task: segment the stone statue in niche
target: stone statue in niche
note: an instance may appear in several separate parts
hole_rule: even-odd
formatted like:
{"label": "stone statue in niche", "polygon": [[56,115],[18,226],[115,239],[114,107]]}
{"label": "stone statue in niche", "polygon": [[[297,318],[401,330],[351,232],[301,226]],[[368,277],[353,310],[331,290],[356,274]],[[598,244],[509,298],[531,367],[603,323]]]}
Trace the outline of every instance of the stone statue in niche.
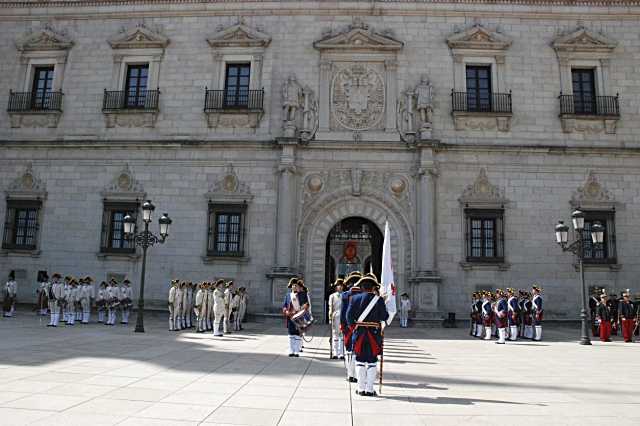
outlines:
{"label": "stone statue in niche", "polygon": [[427,76],[422,74],[419,84],[415,87],[416,109],[419,113],[420,125],[420,133],[421,139],[426,139],[431,137],[431,133],[433,113],[433,88]]}
{"label": "stone statue in niche", "polygon": [[313,138],[318,128],[318,104],[313,91],[309,86],[305,86],[302,91],[303,95],[302,113],[303,119],[302,130],[300,136],[303,142],[307,142]]}
{"label": "stone statue in niche", "polygon": [[295,137],[297,128],[296,123],[297,113],[301,107],[302,87],[298,82],[295,75],[291,73],[283,85],[282,94],[283,92],[283,108],[284,130],[284,137]]}

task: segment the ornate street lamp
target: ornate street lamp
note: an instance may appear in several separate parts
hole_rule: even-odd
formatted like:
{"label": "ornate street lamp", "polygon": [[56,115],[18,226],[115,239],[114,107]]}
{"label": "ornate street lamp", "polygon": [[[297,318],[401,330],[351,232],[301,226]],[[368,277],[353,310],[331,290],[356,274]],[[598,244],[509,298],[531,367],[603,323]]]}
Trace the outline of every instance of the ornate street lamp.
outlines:
{"label": "ornate street lamp", "polygon": [[[589,326],[587,319],[587,312],[586,289],[584,277],[584,244],[583,240],[584,220],[585,216],[583,212],[579,210],[575,210],[572,215],[572,221],[576,236],[575,241],[570,244],[568,242],[568,234],[569,228],[563,221],[559,221],[555,228],[556,241],[564,252],[571,251],[578,259],[581,284],[582,303],[582,307],[580,316],[581,320],[582,335],[580,341],[580,345],[592,345],[588,334]],[[598,222],[594,222],[591,227],[590,231],[593,245],[596,246],[603,243],[604,233],[604,227]]]}
{"label": "ornate street lamp", "polygon": [[149,199],[142,204],[144,229],[141,233],[135,233],[135,228],[136,220],[128,214],[123,218],[125,238],[134,242],[135,245],[142,247],[143,253],[140,286],[140,291],[138,301],[138,309],[136,323],[135,332],[144,332],[143,316],[144,314],[144,291],[147,249],[157,243],[163,244],[169,235],[169,229],[172,221],[165,212],[158,221],[160,229],[160,237],[155,236],[149,229],[155,207]]}

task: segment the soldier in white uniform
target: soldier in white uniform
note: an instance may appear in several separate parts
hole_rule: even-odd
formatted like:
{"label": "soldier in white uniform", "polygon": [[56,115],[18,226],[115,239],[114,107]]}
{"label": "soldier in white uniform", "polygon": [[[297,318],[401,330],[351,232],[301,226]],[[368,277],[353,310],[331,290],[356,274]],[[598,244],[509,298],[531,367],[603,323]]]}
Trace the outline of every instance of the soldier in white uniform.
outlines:
{"label": "soldier in white uniform", "polygon": [[85,279],[83,278],[79,278],[76,280],[75,295],[75,305],[74,309],[75,313],[74,321],[82,321],[82,317],[81,294],[81,290],[84,285]]}
{"label": "soldier in white uniform", "polygon": [[213,331],[214,315],[214,307],[215,303],[214,296],[216,285],[215,283],[211,284],[211,282],[207,289],[207,294],[206,298],[207,302],[206,331]]}
{"label": "soldier in white uniform", "polygon": [[239,315],[240,297],[239,290],[232,294],[230,306],[231,310],[231,315],[233,323],[233,327],[234,331],[240,331],[240,319]]}
{"label": "soldier in white uniform", "polygon": [[196,332],[200,333],[204,332],[202,319],[203,319],[204,298],[205,292],[204,288],[206,284],[204,281],[197,286],[198,288],[195,294],[194,303],[194,313],[196,317],[195,319],[196,323]]}
{"label": "soldier in white uniform", "polygon": [[59,273],[54,273],[52,277],[52,281],[49,286],[48,291],[48,301],[50,316],[50,322],[47,326],[56,327],[59,321],[60,311],[59,300],[62,296],[62,285],[59,281],[61,277]]}
{"label": "soldier in white uniform", "polygon": [[174,329],[177,331],[182,329],[183,297],[184,293],[185,281],[180,281],[176,288],[175,298],[174,305],[174,312],[175,324]]}
{"label": "soldier in white uniform", "polygon": [[117,311],[119,304],[119,298],[120,290],[118,284],[116,280],[112,278],[107,289],[106,295],[107,303],[107,322],[104,324],[114,326],[116,321]]}
{"label": "soldier in white uniform", "polygon": [[123,281],[123,285],[120,290],[119,298],[122,318],[121,319],[121,324],[127,325],[129,321],[129,318],[132,305],[132,289],[130,285],[130,280],[126,279]]}
{"label": "soldier in white uniform", "polygon": [[187,328],[187,319],[189,308],[189,302],[190,282],[183,282],[182,293],[182,309],[180,317],[181,325],[182,330]]}
{"label": "soldier in white uniform", "polygon": [[79,294],[77,288],[78,282],[74,277],[69,283],[65,295],[66,304],[67,308],[67,325],[75,326],[76,315],[76,311]]}
{"label": "soldier in white uniform", "polygon": [[98,289],[96,296],[96,306],[98,314],[98,323],[104,323],[105,319],[105,314],[107,299],[107,283],[104,281],[102,281]]}
{"label": "soldier in white uniform", "polygon": [[66,295],[68,291],[70,284],[69,284],[72,278],[71,276],[65,276],[63,285],[62,286],[62,297],[59,302],[59,304],[61,311],[61,321],[66,323],[68,318],[68,312],[66,299]]}
{"label": "soldier in white uniform", "polygon": [[240,323],[240,330],[242,330],[243,329],[242,324],[245,320],[246,313],[247,309],[248,297],[245,287],[241,287],[239,290],[240,297],[240,301],[238,310],[238,314]]}
{"label": "soldier in white uniform", "polygon": [[13,317],[15,311],[15,307],[17,294],[17,284],[15,280],[15,271],[10,271],[3,293],[4,300],[3,305],[3,317]]}
{"label": "soldier in white uniform", "polygon": [[223,289],[225,281],[221,279],[216,281],[213,293],[213,312],[214,316],[213,329],[213,336],[222,336],[223,334],[220,329],[221,325],[225,318],[225,293]]}
{"label": "soldier in white uniform", "polygon": [[90,319],[91,303],[91,284],[93,280],[91,277],[87,276],[82,280],[82,284],[79,290],[79,296],[80,304],[82,312],[82,318],[81,320],[82,324],[88,324]]}
{"label": "soldier in white uniform", "polygon": [[343,336],[340,325],[341,325],[340,318],[342,303],[342,293],[344,289],[344,281],[342,278],[338,278],[333,285],[335,292],[330,295],[328,303],[329,321],[331,329],[332,345],[332,359],[344,359],[344,351]]}
{"label": "soldier in white uniform", "polygon": [[188,304],[188,312],[186,318],[187,324],[187,328],[194,328],[193,320],[194,314],[194,302],[195,294],[197,290],[197,284],[189,281],[188,296],[187,300]]}
{"label": "soldier in white uniform", "polygon": [[231,334],[230,326],[231,318],[230,320],[231,312],[231,302],[233,297],[234,291],[234,281],[228,281],[225,287],[224,296],[224,302],[225,310],[224,315],[223,326],[224,334]]}
{"label": "soldier in white uniform", "polygon": [[177,328],[175,328],[176,308],[175,310],[177,287],[180,280],[174,279],[171,282],[168,297],[169,321],[169,331],[173,331]]}

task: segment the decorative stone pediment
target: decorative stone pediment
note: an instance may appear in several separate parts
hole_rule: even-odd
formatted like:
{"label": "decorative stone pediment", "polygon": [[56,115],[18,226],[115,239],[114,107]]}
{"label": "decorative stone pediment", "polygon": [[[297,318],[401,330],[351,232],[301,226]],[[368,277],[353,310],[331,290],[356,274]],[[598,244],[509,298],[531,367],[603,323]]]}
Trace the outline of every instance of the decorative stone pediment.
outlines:
{"label": "decorative stone pediment", "polygon": [[508,203],[508,201],[504,196],[500,188],[490,182],[485,169],[482,168],[473,184],[467,187],[459,199],[460,203],[472,207],[498,207]]}
{"label": "decorative stone pediment", "polygon": [[557,37],[553,42],[552,46],[558,53],[565,52],[576,52],[599,53],[604,54],[608,56],[616,47],[618,43],[600,34],[590,31],[583,27],[581,27],[576,30],[568,34]]}
{"label": "decorative stone pediment", "polygon": [[150,29],[143,25],[139,25],[131,29],[124,31],[110,39],[109,43],[113,49],[138,49],[159,48],[164,49],[169,44],[170,40],[166,37]]}
{"label": "decorative stone pediment", "polygon": [[213,183],[205,197],[211,201],[220,202],[229,202],[233,203],[242,202],[247,202],[253,199],[249,185],[241,181],[240,180],[232,164],[230,162],[226,168],[224,174],[217,180]]}
{"label": "decorative stone pediment", "polygon": [[32,164],[28,163],[23,173],[12,181],[9,185],[6,191],[7,198],[46,198],[47,193],[45,183],[34,173]]}
{"label": "decorative stone pediment", "polygon": [[322,39],[314,42],[314,47],[319,50],[324,51],[397,51],[403,48],[404,43],[393,38],[388,35],[375,32],[368,27],[369,26],[357,20],[345,30],[337,34],[330,34]]}
{"label": "decorative stone pediment", "polygon": [[572,194],[571,205],[575,208],[598,208],[613,209],[615,206],[615,200],[613,196],[598,180],[595,172],[590,171],[584,184],[580,187]]}
{"label": "decorative stone pediment", "polygon": [[242,21],[236,24],[220,30],[207,39],[207,41],[211,47],[218,48],[240,48],[254,47],[265,48],[271,43],[271,37],[264,33],[248,26]]}
{"label": "decorative stone pediment", "polygon": [[143,199],[147,196],[142,184],[138,181],[130,168],[127,162],[123,167],[114,177],[111,181],[105,188],[102,194],[104,198],[113,199],[119,198],[134,199]]}
{"label": "decorative stone pediment", "polygon": [[21,52],[45,51],[68,50],[74,45],[73,41],[66,36],[49,28],[45,28],[38,31],[29,33],[16,41],[16,47]]}
{"label": "decorative stone pediment", "polygon": [[512,43],[512,40],[506,36],[479,25],[474,25],[474,26],[466,30],[454,34],[447,38],[447,43],[450,48],[455,49],[495,50],[505,50],[509,48]]}

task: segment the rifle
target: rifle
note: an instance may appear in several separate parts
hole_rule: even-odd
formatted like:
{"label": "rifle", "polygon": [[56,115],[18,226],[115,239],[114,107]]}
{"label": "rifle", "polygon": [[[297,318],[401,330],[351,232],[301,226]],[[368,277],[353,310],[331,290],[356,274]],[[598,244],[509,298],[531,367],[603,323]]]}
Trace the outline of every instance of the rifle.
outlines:
{"label": "rifle", "polygon": [[382,394],[383,375],[384,357],[384,327],[381,327],[381,343],[380,364],[380,368],[379,389],[379,394]]}

